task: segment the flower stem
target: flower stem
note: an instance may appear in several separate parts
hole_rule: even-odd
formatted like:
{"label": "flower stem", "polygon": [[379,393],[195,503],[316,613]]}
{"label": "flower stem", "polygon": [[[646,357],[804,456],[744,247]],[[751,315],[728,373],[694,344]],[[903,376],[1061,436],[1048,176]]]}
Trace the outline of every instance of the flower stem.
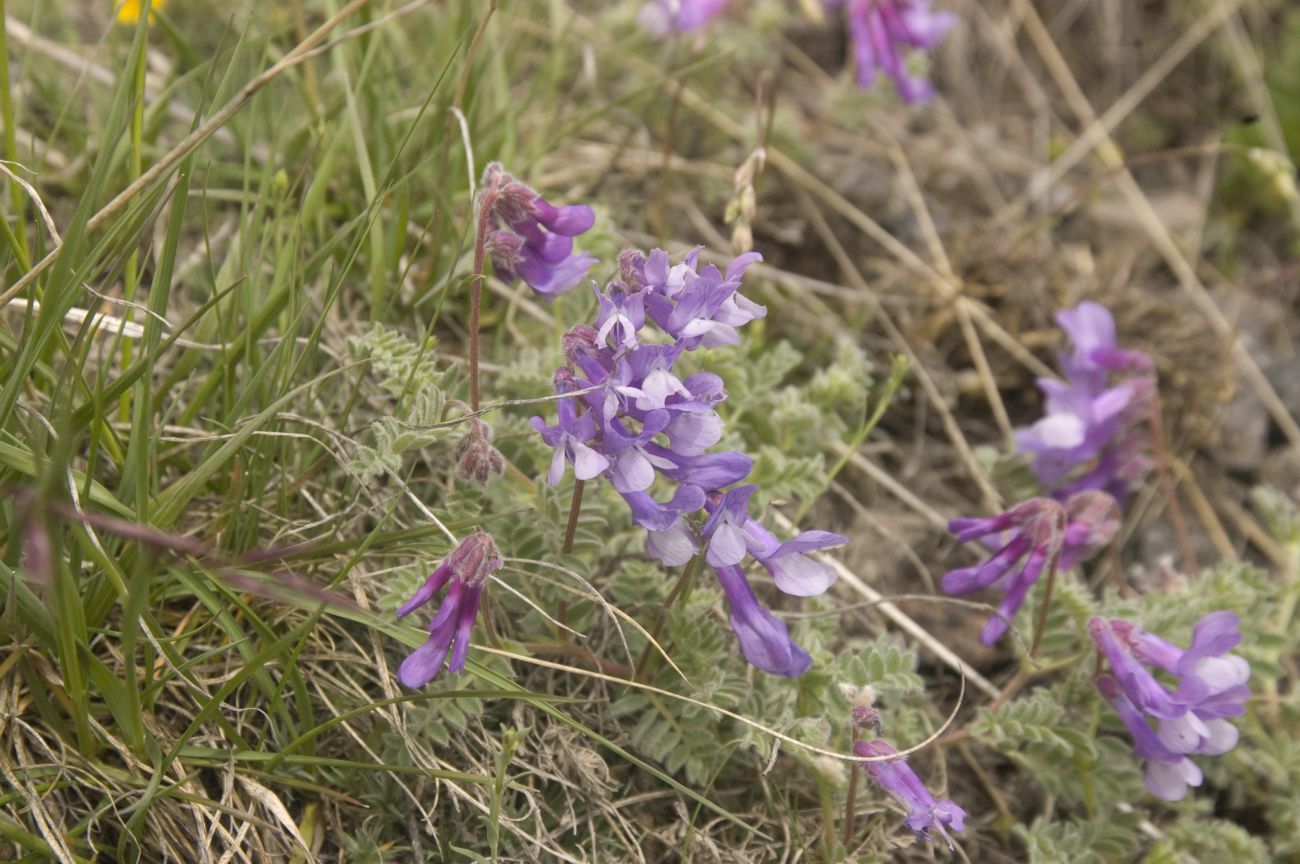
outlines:
{"label": "flower stem", "polygon": [[491,226],[494,208],[501,178],[499,174],[494,176],[489,187],[481,192],[477,205],[477,226],[471,286],[469,334],[470,338],[469,360],[470,372],[470,401],[471,411],[478,411],[480,402],[479,371],[479,338],[481,303],[481,288],[484,277],[485,247],[488,230]]}
{"label": "flower stem", "polygon": [[[573,551],[576,529],[581,510],[585,481],[575,478],[572,495],[571,503],[565,535],[562,547],[562,553],[567,555]],[[560,599],[557,610],[557,620],[562,624],[567,624],[567,601]],[[562,633],[561,638],[567,640],[567,633]]]}
{"label": "flower stem", "polygon": [[637,678],[640,682],[645,680],[651,658],[651,652],[658,639],[666,620],[668,611],[680,596],[684,593],[698,566],[701,556],[697,555],[687,564],[678,580],[664,602],[657,619],[650,633],[649,639],[637,663]]}
{"label": "flower stem", "polygon": [[573,552],[576,529],[582,505],[585,481],[575,478],[572,495],[571,504],[562,551],[566,554]]}
{"label": "flower stem", "polygon": [[856,764],[849,764],[850,773],[845,805],[844,816],[843,844],[846,855],[850,849],[854,834],[856,810],[856,797],[859,779],[860,766]]}

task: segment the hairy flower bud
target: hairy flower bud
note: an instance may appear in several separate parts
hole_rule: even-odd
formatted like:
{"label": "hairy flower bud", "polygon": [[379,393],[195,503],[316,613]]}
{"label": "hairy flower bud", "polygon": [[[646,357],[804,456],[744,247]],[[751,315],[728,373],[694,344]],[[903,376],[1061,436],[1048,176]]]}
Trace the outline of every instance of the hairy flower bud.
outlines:
{"label": "hairy flower bud", "polygon": [[458,444],[456,452],[457,458],[457,475],[464,480],[471,480],[481,486],[485,485],[492,475],[504,473],[504,459],[498,450],[492,445],[493,429],[478,418],[471,418],[470,429]]}

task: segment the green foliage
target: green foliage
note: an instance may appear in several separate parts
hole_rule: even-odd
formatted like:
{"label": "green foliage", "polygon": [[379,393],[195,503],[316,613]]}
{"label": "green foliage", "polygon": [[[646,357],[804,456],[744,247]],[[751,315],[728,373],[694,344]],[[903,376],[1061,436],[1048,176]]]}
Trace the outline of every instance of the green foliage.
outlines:
{"label": "green foliage", "polygon": [[1167,836],[1156,843],[1143,860],[1144,864],[1209,864],[1213,862],[1231,862],[1243,864],[1264,864],[1277,860],[1262,842],[1234,823],[1197,814],[1179,819],[1177,823],[1167,829]]}
{"label": "green foliage", "polygon": [[1029,861],[1033,864],[1105,864],[1120,860],[1131,860],[1138,843],[1137,823],[1140,817],[1134,813],[1115,813],[1105,818],[1081,821],[1037,819],[1028,826],[1018,825],[1014,830],[1027,847]]}
{"label": "green foliage", "polygon": [[387,472],[397,473],[401,468],[403,454],[430,445],[445,434],[445,430],[430,428],[442,420],[445,403],[442,385],[445,375],[437,370],[433,339],[428,340],[421,347],[400,333],[379,324],[372,324],[368,331],[348,338],[348,347],[354,356],[368,361],[367,366],[381,390],[397,400],[398,410],[396,415],[383,416],[371,424],[372,443],[358,445],[351,466],[352,470],[367,481]]}

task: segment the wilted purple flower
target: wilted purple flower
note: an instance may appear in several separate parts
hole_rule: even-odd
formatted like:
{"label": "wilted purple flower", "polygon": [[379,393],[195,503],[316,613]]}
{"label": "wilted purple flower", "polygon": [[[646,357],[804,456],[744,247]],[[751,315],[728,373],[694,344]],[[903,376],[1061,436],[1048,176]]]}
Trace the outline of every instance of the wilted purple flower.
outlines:
{"label": "wilted purple flower", "polygon": [[703,26],[719,14],[730,0],[651,0],[642,7],[638,17],[639,23],[653,37],[660,38],[674,32],[687,32]]}
{"label": "wilted purple flower", "polygon": [[[1238,741],[1238,731],[1224,718],[1243,714],[1251,669],[1244,659],[1227,653],[1241,641],[1238,616],[1222,610],[1205,616],[1194,626],[1190,648],[1185,650],[1124,620],[1093,618],[1089,623],[1090,635],[1109,664],[1110,672],[1097,678],[1097,687],[1118,713],[1134,738],[1136,756],[1147,760],[1145,781],[1151,793],[1165,800],[1181,800],[1188,785],[1197,786],[1201,781],[1201,771],[1187,757],[1191,755],[1220,755],[1232,749]],[[1155,678],[1152,667],[1178,677],[1176,688],[1172,690]],[[1153,730],[1147,718],[1157,721]]]}
{"label": "wilted purple flower", "polygon": [[[738,341],[737,328],[767,311],[738,293],[745,270],[761,256],[752,253],[736,257],[725,269],[699,264],[699,247],[674,266],[659,248],[646,255],[632,249],[619,255],[619,277],[597,293],[599,306],[595,326],[577,325],[564,336],[563,347],[568,366],[556,372],[556,393],[581,392],[585,413],[578,414],[578,397],[560,400],[558,425],[550,427],[538,416],[531,423],[556,450],[547,479],[554,484],[562,478],[565,460],[573,462],[579,480],[603,475],[628,504],[633,520],[647,530],[647,552],[668,566],[683,566],[707,546],[706,559],[717,571],[731,607],[731,618],[749,662],[775,674],[796,675],[808,667],[809,656],[791,642],[786,627],[760,607],[739,566],[748,553],[768,569],[780,590],[805,597],[821,593],[835,580],[835,570],[811,559],[806,553],[846,543],[840,535],[814,530],[782,543],[747,514],[752,485],[729,489],[748,475],[754,461],[740,452],[708,452],[723,436],[723,421],[715,408],[728,396],[720,375],[702,371],[681,378],[675,367],[684,353]],[[642,331],[653,324],[662,334],[643,340]],[[676,486],[667,502],[654,488]]]}
{"label": "wilted purple flower", "polygon": [[590,229],[594,223],[595,213],[586,205],[553,206],[535,191],[506,172],[500,163],[492,162],[484,170],[478,201],[481,241],[490,257],[498,277],[507,282],[519,276],[541,295],[554,296],[575,286],[586,274],[595,259],[585,253],[574,253],[572,238]]}
{"label": "wilted purple flower", "polygon": [[[1071,339],[1073,349],[1059,358],[1066,381],[1040,377],[1037,384],[1046,397],[1046,416],[1029,428],[1016,432],[1017,449],[1034,455],[1033,467],[1040,481],[1060,499],[1086,489],[1104,490],[1122,502],[1134,484],[1150,469],[1141,427],[1150,410],[1155,384],[1151,359],[1140,351],[1117,348],[1114,320],[1104,305],[1086,301],[1075,308],[1060,311],[1055,318]],[[1123,373],[1130,377],[1110,387],[1112,375]]]}
{"label": "wilted purple flower", "polygon": [[904,101],[913,104],[929,101],[935,92],[930,82],[909,73],[907,55],[914,50],[928,51],[938,45],[957,20],[954,14],[943,12],[932,12],[927,0],[828,0],[826,6],[843,7],[853,48],[858,84],[862,89],[870,89],[875,85],[877,68],[894,80],[900,96]]}
{"label": "wilted purple flower", "polygon": [[1088,492],[1076,496],[1064,504],[1049,498],[1034,498],[996,517],[953,519],[948,527],[960,543],[996,536],[996,551],[981,564],[948,571],[941,580],[942,589],[949,594],[963,594],[995,586],[1004,593],[997,615],[989,620],[981,634],[982,644],[992,645],[1002,636],[1046,567],[1071,567],[1109,542],[1118,527],[1118,506],[1104,493]]}
{"label": "wilted purple flower", "polygon": [[455,673],[463,669],[470,636],[476,620],[483,587],[489,576],[501,567],[502,559],[491,536],[481,531],[469,536],[449,553],[410,600],[400,607],[396,613],[400,618],[429,602],[450,581],[450,586],[429,626],[430,635],[427,642],[407,657],[398,669],[397,678],[404,686],[415,689],[426,684],[439,675],[449,654],[448,671]]}
{"label": "wilted purple flower", "polygon": [[897,750],[883,739],[869,741],[855,741],[853,748],[855,755],[866,757],[897,757],[861,763],[863,767],[876,782],[908,811],[906,823],[920,840],[933,841],[931,831],[938,831],[952,850],[953,844],[947,830],[964,832],[965,811],[949,799],[936,799]]}

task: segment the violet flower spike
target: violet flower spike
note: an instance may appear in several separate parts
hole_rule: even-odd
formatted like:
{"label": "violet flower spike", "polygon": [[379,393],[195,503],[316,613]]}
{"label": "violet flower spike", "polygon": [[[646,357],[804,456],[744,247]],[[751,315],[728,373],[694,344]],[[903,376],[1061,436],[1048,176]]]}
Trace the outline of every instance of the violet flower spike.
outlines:
{"label": "violet flower spike", "polygon": [[493,162],[486,167],[482,179],[478,206],[489,210],[479,217],[487,227],[483,242],[498,277],[507,282],[519,276],[539,294],[552,297],[571,289],[581,281],[596,260],[587,254],[574,252],[572,238],[589,230],[595,222],[594,210],[585,205],[554,206],[535,191],[506,172],[500,163]]}
{"label": "violet flower spike", "polygon": [[[857,84],[863,89],[870,89],[875,85],[877,68],[893,79],[900,97],[909,104],[927,103],[934,95],[934,89],[930,82],[909,73],[907,57],[913,50],[924,52],[935,48],[957,22],[956,15],[944,12],[931,12],[928,0],[848,0],[845,9],[857,74]],[[838,1],[827,5],[842,5]]]}
{"label": "violet flower spike", "polygon": [[[1029,428],[1016,431],[1017,450],[1034,455],[1033,467],[1039,479],[1059,500],[1086,489],[1104,490],[1122,502],[1132,487],[1151,469],[1142,428],[1155,395],[1153,363],[1143,352],[1117,347],[1114,320],[1103,305],[1086,301],[1075,308],[1059,311],[1055,319],[1069,337],[1073,348],[1058,358],[1066,381],[1040,377],[1037,384],[1046,398],[1046,416]],[[1118,373],[1129,377],[1111,387],[1111,378]]]}
{"label": "violet flower spike", "polygon": [[466,538],[448,554],[412,597],[396,611],[399,618],[430,602],[450,581],[450,586],[429,626],[429,637],[425,644],[409,655],[398,668],[397,677],[400,683],[411,689],[422,687],[438,676],[449,656],[448,671],[454,673],[463,669],[471,635],[477,616],[483,588],[489,576],[501,567],[502,559],[490,535],[480,531]]}
{"label": "violet flower spike", "polygon": [[882,757],[895,756],[896,758],[861,763],[863,768],[879,785],[908,811],[906,823],[920,840],[933,841],[932,831],[936,831],[944,838],[950,850],[955,847],[947,830],[963,832],[967,813],[950,799],[937,799],[925,786],[903,756],[898,755],[898,751],[883,739],[870,741],[856,741],[853,746],[854,755],[865,757]]}
{"label": "violet flower spike", "polygon": [[[1222,755],[1235,747],[1240,733],[1224,718],[1242,714],[1249,691],[1250,668],[1244,659],[1227,653],[1240,642],[1239,619],[1232,612],[1217,612],[1204,616],[1194,627],[1191,645],[1185,650],[1124,620],[1093,618],[1088,625],[1092,638],[1110,665],[1110,673],[1097,677],[1097,687],[1116,710],[1134,738],[1134,755],[1147,760],[1146,781],[1151,793],[1166,800],[1180,800],[1189,785],[1199,785],[1202,773],[1187,757],[1191,755]],[[1157,680],[1148,666],[1174,675],[1179,678],[1175,692]],[[1157,722],[1153,730],[1148,720]]]}
{"label": "violet flower spike", "polygon": [[1003,591],[1003,598],[998,607],[998,615],[990,619],[981,633],[981,643],[990,646],[1003,636],[1027,597],[1029,591],[1047,567],[1069,569],[1109,543],[1118,529],[1118,506],[1110,496],[1101,492],[1091,491],[1078,494],[1063,504],[1050,498],[1034,498],[996,517],[954,519],[948,525],[960,543],[988,537],[997,538],[987,542],[996,551],[981,564],[952,570],[942,576],[941,585],[945,593],[957,595],[993,587]]}

